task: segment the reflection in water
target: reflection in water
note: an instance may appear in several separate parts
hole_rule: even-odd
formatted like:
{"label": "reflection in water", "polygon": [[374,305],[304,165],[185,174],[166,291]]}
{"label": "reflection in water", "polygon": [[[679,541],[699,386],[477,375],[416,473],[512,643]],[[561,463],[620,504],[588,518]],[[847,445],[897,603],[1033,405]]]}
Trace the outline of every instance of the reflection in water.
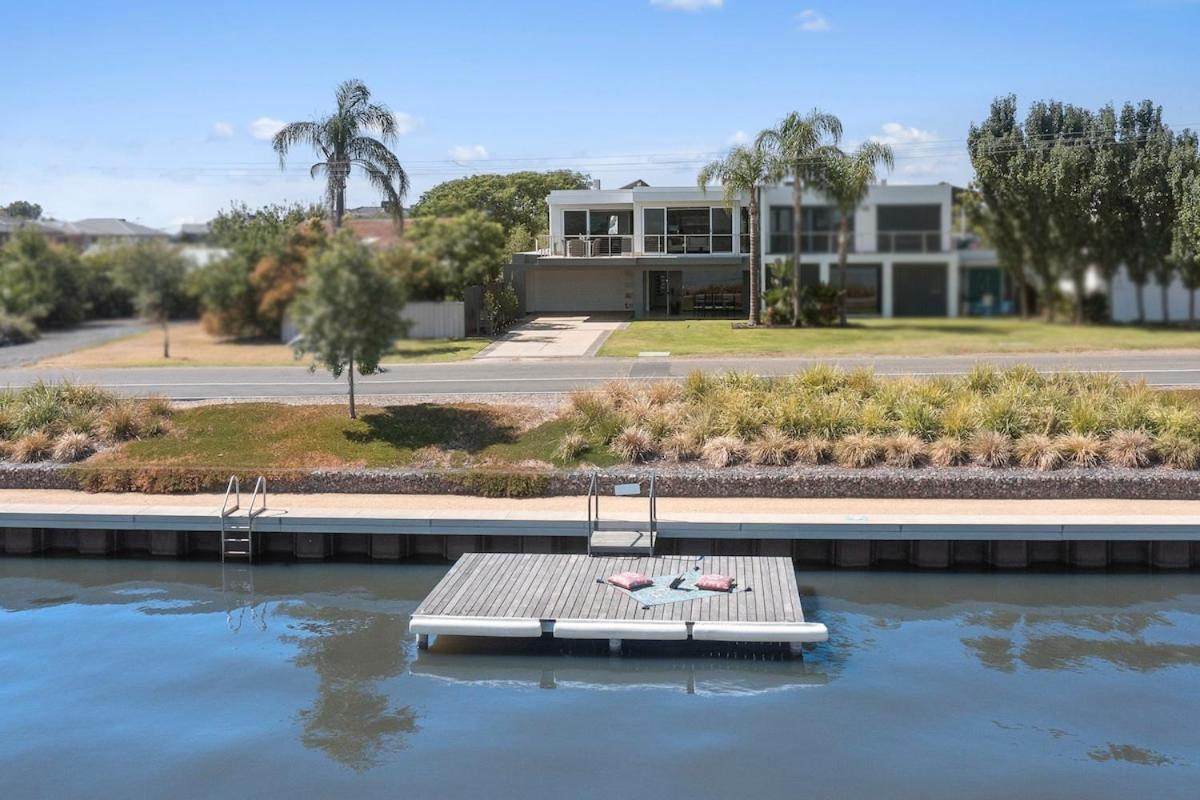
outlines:
{"label": "reflection in water", "polygon": [[1111,761],[1125,761],[1138,764],[1154,766],[1161,766],[1174,763],[1173,759],[1155,751],[1129,744],[1116,744],[1110,743],[1106,748],[1095,748],[1088,753],[1089,757],[1098,762]]}
{"label": "reflection in water", "polygon": [[394,706],[388,694],[378,688],[378,681],[401,674],[406,665],[407,620],[395,615],[324,609],[314,612],[286,604],[279,612],[301,620],[290,627],[301,633],[282,636],[282,640],[299,646],[300,652],[291,660],[298,666],[314,669],[319,677],[318,695],[313,706],[298,712],[304,728],[302,740],[306,747],[319,748],[340,763],[360,771],[378,765],[382,753],[393,753],[406,747],[406,738],[417,730],[417,716],[409,706]]}

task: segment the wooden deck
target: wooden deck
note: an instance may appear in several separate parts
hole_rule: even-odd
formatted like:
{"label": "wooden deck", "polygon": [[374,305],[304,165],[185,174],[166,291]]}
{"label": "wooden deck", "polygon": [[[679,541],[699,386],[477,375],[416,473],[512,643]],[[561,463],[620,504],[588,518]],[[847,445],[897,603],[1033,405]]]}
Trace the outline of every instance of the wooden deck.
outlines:
{"label": "wooden deck", "polygon": [[791,560],[784,557],[706,557],[701,566],[704,572],[731,575],[743,590],[645,608],[626,593],[598,580],[627,569],[652,576],[678,574],[695,566],[694,556],[633,557],[595,557],[557,554],[471,553],[462,557],[414,612],[410,628],[426,644],[428,635],[536,637],[547,633],[559,638],[739,641],[750,642],[788,642],[823,641],[827,635],[824,625],[805,622]]}

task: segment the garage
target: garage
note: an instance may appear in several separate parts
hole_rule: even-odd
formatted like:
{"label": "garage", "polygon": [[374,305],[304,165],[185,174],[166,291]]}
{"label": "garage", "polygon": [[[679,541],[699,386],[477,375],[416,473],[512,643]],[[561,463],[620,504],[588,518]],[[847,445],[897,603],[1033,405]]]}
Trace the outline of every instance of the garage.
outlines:
{"label": "garage", "polygon": [[893,315],[897,317],[941,317],[947,315],[947,267],[943,264],[895,264],[893,274],[894,287],[893,298]]}
{"label": "garage", "polygon": [[537,269],[528,271],[525,278],[526,285],[527,311],[531,313],[546,312],[575,312],[579,311],[598,312],[617,312],[631,310],[633,303],[633,283],[631,271],[620,269]]}

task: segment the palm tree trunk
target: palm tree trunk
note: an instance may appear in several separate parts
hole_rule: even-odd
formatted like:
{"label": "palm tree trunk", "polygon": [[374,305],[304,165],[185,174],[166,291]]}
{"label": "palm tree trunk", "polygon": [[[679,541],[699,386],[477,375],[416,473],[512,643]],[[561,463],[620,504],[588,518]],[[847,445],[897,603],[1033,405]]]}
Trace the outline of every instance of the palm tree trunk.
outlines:
{"label": "palm tree trunk", "polygon": [[345,208],[345,180],[339,180],[335,189],[334,206],[333,212],[334,216],[333,223],[334,229],[340,229],[343,220]]}
{"label": "palm tree trunk", "polygon": [[163,359],[170,359],[169,333],[168,318],[166,314],[162,314],[160,320],[163,332]]}
{"label": "palm tree trunk", "polygon": [[846,293],[847,285],[848,235],[848,222],[849,214],[843,213],[839,222],[838,251],[839,295],[839,325],[844,328],[847,324],[847,297]]}
{"label": "palm tree trunk", "polygon": [[357,419],[355,392],[354,367],[354,359],[352,354],[348,361],[349,408],[349,415],[351,419]]}
{"label": "palm tree trunk", "polygon": [[760,266],[761,259],[759,251],[761,247],[759,232],[759,190],[756,186],[750,193],[749,210],[750,234],[750,273],[749,324],[755,326],[760,325],[760,295],[761,291],[760,280],[761,273]]}
{"label": "palm tree trunk", "polygon": [[802,182],[800,176],[796,174],[793,180],[793,262],[792,288],[793,326],[798,327],[801,323],[801,269],[802,245]]}

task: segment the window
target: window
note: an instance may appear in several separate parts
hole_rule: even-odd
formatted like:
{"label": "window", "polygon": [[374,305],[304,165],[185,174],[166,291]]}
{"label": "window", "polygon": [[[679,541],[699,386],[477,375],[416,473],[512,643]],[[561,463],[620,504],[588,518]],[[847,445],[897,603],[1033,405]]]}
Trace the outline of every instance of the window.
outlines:
{"label": "window", "polygon": [[583,236],[587,234],[587,211],[568,210],[564,212],[564,236]]}
{"label": "window", "polygon": [[[830,206],[807,206],[802,209],[804,226],[803,252],[832,253],[837,251],[841,213],[837,208]],[[853,251],[854,216],[850,215],[848,227],[848,231],[851,235],[849,248]]]}
{"label": "window", "polygon": [[667,242],[667,252],[672,253],[702,254],[711,253],[710,233],[711,227],[710,208],[672,208],[666,210]]}
{"label": "window", "polygon": [[877,205],[878,250],[882,252],[936,252],[941,250],[941,206],[936,204],[908,205]]}
{"label": "window", "polygon": [[648,253],[660,253],[665,252],[665,243],[664,236],[666,232],[666,221],[665,216],[666,210],[662,208],[645,208],[643,212],[644,241],[643,252]]}
{"label": "window", "polygon": [[789,206],[771,206],[769,210],[769,240],[768,253],[789,253],[793,251],[793,208]]}
{"label": "window", "polygon": [[749,253],[751,246],[750,242],[751,238],[750,233],[751,229],[749,211],[747,207],[743,206],[740,209],[740,249],[741,253]]}
{"label": "window", "polygon": [[725,207],[712,207],[711,212],[711,223],[712,239],[711,248],[713,253],[731,253],[733,249],[732,223],[733,223],[732,209]]}
{"label": "window", "polygon": [[624,210],[590,210],[589,215],[589,233],[593,236],[608,236],[631,235],[633,224],[633,212]]}

